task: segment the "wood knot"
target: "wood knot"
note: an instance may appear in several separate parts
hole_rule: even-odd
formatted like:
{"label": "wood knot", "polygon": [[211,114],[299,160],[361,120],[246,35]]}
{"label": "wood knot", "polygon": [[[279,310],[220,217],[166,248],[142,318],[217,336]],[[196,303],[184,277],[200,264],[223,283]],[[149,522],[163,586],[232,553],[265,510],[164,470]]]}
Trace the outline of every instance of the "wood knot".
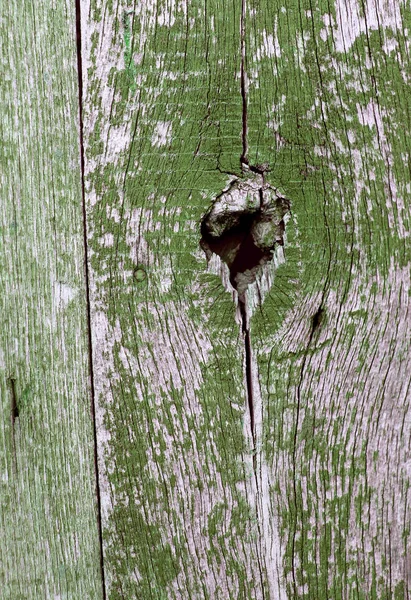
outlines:
{"label": "wood knot", "polygon": [[284,217],[290,209],[290,201],[275,188],[266,183],[261,174],[253,172],[245,179],[234,179],[226,190],[219,194],[201,222],[201,246],[209,260],[214,252],[228,265],[230,272],[230,282],[241,297],[250,283],[254,282],[262,266],[272,259],[276,245],[284,245]]}

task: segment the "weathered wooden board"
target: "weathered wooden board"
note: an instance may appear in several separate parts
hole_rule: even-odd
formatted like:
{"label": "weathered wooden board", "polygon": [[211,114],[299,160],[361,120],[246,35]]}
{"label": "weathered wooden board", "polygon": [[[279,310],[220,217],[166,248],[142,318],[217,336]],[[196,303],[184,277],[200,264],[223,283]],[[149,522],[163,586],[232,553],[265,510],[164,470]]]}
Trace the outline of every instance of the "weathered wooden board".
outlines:
{"label": "weathered wooden board", "polygon": [[408,598],[411,587],[411,560],[409,539],[411,414],[410,409],[410,217],[410,68],[409,49],[410,3],[337,1],[330,6],[326,3],[267,3],[263,11],[258,3],[249,5],[248,50],[250,159],[272,165],[272,184],[281,184],[292,202],[292,219],[288,224],[284,263],[279,267],[272,288],[260,310],[256,310],[251,327],[262,395],[263,415],[262,454],[269,476],[271,509],[280,515],[284,574],[289,598]]}
{"label": "weathered wooden board", "polygon": [[96,481],[94,471],[93,436],[89,382],[86,290],[84,272],[84,246],[79,149],[79,118],[75,7],[73,2],[10,0],[0,6],[0,126],[1,130],[0,255],[0,386],[1,393],[0,460],[1,533],[0,538],[0,598],[5,599],[96,599],[102,597],[96,503]]}
{"label": "weathered wooden board", "polygon": [[[173,3],[157,0],[138,2],[99,0],[82,4],[86,189],[91,279],[92,325],[105,567],[108,598],[331,598],[335,599],[408,598],[411,570],[408,548],[410,438],[409,379],[411,355],[407,331],[410,275],[409,224],[409,45],[410,7],[408,2],[253,2],[244,0]],[[285,242],[239,304],[236,292],[230,287],[228,269],[214,256],[209,265],[199,244],[201,219],[215,199],[236,178],[259,186],[260,177],[290,200],[291,209],[286,223]]]}
{"label": "weathered wooden board", "polygon": [[[224,171],[240,171],[242,102],[238,90],[240,55],[239,16],[242,8],[234,3],[227,6],[218,2],[207,5],[183,4],[173,12],[167,4],[141,3],[132,8],[124,3],[100,3],[84,10],[83,32],[86,80],[85,131],[92,308],[93,351],[98,417],[106,574],[109,598],[255,597],[260,597],[265,584],[255,512],[254,486],[249,445],[243,367],[243,342],[231,295],[225,292],[219,275],[208,271],[205,256],[199,246],[199,222],[214,196],[225,187],[229,177]],[[226,10],[237,17],[227,21]]]}

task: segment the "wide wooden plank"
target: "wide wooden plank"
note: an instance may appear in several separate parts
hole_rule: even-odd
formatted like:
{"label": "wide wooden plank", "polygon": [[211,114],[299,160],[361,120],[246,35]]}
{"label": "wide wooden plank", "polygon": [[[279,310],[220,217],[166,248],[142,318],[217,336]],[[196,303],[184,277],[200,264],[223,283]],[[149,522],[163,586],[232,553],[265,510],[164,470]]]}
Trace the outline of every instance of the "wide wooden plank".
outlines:
{"label": "wide wooden plank", "polygon": [[191,2],[174,5],[164,2],[124,3],[103,1],[84,6],[82,22],[86,100],[85,131],[93,341],[103,519],[104,560],[109,598],[263,597],[266,580],[264,559],[256,513],[256,500],[244,368],[244,343],[240,319],[232,293],[224,290],[217,259],[208,264],[200,245],[200,219],[236,172],[241,176],[242,128],[242,100],[240,92],[241,50],[240,34],[241,6],[238,2],[222,3],[217,0],[204,4]]}
{"label": "wide wooden plank", "polygon": [[[409,343],[407,335],[409,288],[409,128],[409,3],[270,1],[243,0],[171,3],[160,0],[138,2],[98,0],[81,4],[85,100],[86,195],[91,277],[91,304],[105,568],[108,598],[124,598],[409,598],[410,562],[407,546],[409,499]],[[265,230],[273,239],[273,247],[233,238],[224,246],[236,214],[252,215],[253,241]],[[264,264],[258,274],[244,254],[248,247]]]}
{"label": "wide wooden plank", "polygon": [[81,181],[79,150],[79,109],[76,46],[75,2],[48,0],[37,2],[10,0],[0,6],[0,58],[1,66],[0,93],[1,166],[0,235],[0,424],[0,494],[1,512],[0,561],[0,597],[6,599],[102,599],[89,375]]}

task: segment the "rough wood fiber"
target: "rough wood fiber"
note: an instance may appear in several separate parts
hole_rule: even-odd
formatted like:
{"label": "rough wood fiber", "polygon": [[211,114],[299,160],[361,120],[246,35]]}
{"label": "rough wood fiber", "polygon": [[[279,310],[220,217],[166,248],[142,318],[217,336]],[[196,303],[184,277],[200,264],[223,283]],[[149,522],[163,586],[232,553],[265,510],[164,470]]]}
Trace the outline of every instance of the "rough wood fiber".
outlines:
{"label": "rough wood fiber", "polygon": [[[410,455],[409,377],[411,356],[407,331],[410,283],[409,214],[410,182],[409,127],[409,2],[278,1],[132,2],[100,0],[82,4],[86,160],[93,342],[107,591],[109,599],[253,598],[408,599],[411,571],[408,543]],[[229,292],[228,273],[215,259],[209,267],[199,247],[201,218],[235,174],[241,178],[240,156],[252,165],[268,163],[267,181],[292,201],[284,249],[277,252],[271,267],[248,289],[246,303],[249,334],[245,341],[235,295]],[[253,394],[255,439],[251,434],[246,392]]]}
{"label": "rough wood fiber", "polygon": [[93,456],[93,437],[89,384],[79,150],[78,99],[74,4],[70,2],[11,0],[0,5],[0,126],[1,130],[0,271],[0,388],[1,392],[0,461],[0,598],[7,600],[72,599],[97,599],[102,597]]}

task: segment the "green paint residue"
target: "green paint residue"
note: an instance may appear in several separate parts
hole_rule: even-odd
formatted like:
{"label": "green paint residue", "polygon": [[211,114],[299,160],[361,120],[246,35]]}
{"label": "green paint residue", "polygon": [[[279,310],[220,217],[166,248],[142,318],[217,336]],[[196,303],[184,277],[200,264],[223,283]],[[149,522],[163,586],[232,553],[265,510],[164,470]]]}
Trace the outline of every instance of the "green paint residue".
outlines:
{"label": "green paint residue", "polygon": [[[251,321],[266,410],[264,414],[265,454],[269,465],[281,464],[284,458],[294,464],[277,486],[276,499],[283,507],[281,533],[287,541],[285,567],[289,599],[327,598],[356,600],[403,597],[403,582],[390,589],[384,533],[374,530],[366,514],[378,514],[378,491],[367,481],[381,465],[374,451],[371,465],[363,443],[374,435],[362,428],[363,409],[370,356],[376,350],[367,332],[379,326],[369,318],[393,272],[411,262],[410,245],[405,242],[410,229],[409,210],[400,205],[409,197],[409,161],[411,146],[407,133],[411,103],[400,55],[405,50],[402,32],[370,29],[358,35],[348,52],[336,52],[332,29],[326,34],[324,22],[335,15],[332,3],[319,2],[308,7],[292,0],[281,9],[280,3],[264,3],[265,11],[252,1],[248,43],[251,58],[262,51],[268,24],[274,22],[279,52],[250,62],[255,82],[250,79],[248,94],[249,162],[267,162],[272,168],[268,176],[273,187],[281,184],[292,203],[293,220],[286,227],[285,263],[278,268],[271,291]],[[307,323],[311,316],[308,306],[324,290],[327,325],[319,331],[330,336],[328,347],[318,335],[307,349],[307,337],[292,339],[293,315],[303,325],[297,306],[307,306]],[[343,368],[329,346],[348,349],[357,347],[352,365]],[[361,301],[348,308],[355,284]],[[399,51],[388,51],[381,46],[391,38]],[[339,308],[339,339],[332,328]],[[366,540],[371,552],[364,552],[358,540]],[[298,52],[290,46],[290,40],[297,40]],[[286,478],[293,482],[284,493]],[[410,11],[404,11],[404,19],[410,20]],[[266,110],[266,127],[260,123]]]}

